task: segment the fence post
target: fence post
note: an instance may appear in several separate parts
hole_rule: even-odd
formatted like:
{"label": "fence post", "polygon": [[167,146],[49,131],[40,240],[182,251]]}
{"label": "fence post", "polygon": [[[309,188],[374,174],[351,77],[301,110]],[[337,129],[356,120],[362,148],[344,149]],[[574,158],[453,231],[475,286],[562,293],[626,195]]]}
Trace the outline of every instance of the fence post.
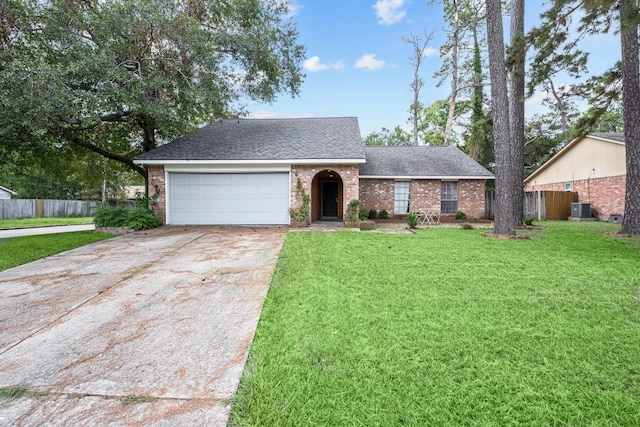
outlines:
{"label": "fence post", "polygon": [[541,198],[541,191],[537,191],[537,213],[538,221],[541,221],[542,219],[541,211],[542,207]]}
{"label": "fence post", "polygon": [[45,200],[41,199],[36,199],[35,202],[35,207],[34,218],[43,218],[44,216],[44,210]]}

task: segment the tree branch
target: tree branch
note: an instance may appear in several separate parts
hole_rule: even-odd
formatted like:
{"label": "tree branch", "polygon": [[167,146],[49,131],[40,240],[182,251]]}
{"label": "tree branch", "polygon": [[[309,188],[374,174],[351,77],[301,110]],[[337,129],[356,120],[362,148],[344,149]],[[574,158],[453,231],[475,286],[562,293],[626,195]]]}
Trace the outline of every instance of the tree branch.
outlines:
{"label": "tree branch", "polygon": [[82,129],[86,130],[94,127],[100,123],[96,122],[107,122],[111,123],[118,122],[125,118],[133,115],[133,113],[129,111],[119,111],[121,112],[116,112],[104,114],[95,118],[88,118],[84,120],[76,118],[73,118],[67,121],[70,125],[77,125],[88,122],[92,124]]}
{"label": "tree branch", "polygon": [[63,138],[70,142],[74,144],[90,150],[101,155],[106,158],[117,161],[126,165],[146,179],[147,179],[147,172],[144,168],[140,166],[135,164],[132,159],[109,152],[97,146],[83,140],[66,132],[62,134]]}

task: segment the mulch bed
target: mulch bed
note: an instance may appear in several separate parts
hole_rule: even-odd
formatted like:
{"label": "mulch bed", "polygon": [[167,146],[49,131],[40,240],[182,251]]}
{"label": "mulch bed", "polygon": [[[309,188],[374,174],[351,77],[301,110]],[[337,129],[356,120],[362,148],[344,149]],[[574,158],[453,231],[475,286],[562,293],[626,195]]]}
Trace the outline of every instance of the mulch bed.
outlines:
{"label": "mulch bed", "polygon": [[[452,216],[440,216],[440,224],[461,224],[465,223],[476,224],[485,224],[492,223],[492,220],[481,219],[475,220],[471,219],[459,220]],[[383,219],[378,219],[372,220],[377,223],[384,224],[388,224],[399,223],[406,224],[406,217],[393,217],[395,218]]]}

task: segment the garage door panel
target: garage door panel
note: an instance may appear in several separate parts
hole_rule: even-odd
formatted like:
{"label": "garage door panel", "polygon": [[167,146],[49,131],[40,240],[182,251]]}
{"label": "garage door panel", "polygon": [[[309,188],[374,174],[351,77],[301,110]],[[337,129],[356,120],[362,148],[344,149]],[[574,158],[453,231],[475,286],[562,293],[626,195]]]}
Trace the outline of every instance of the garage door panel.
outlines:
{"label": "garage door panel", "polygon": [[168,204],[170,224],[288,224],[289,190],[289,173],[217,174],[207,174],[169,173],[170,188]]}

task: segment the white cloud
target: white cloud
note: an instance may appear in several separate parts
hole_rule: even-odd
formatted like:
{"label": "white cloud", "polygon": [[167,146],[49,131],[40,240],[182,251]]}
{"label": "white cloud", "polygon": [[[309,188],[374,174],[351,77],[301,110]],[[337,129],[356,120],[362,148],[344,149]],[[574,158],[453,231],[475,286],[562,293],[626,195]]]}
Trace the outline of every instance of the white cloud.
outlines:
{"label": "white cloud", "polygon": [[375,10],[378,18],[378,22],[383,25],[390,25],[398,22],[407,15],[406,9],[403,8],[405,0],[377,0],[373,7]]}
{"label": "white cloud", "polygon": [[535,106],[542,105],[543,101],[547,99],[548,99],[549,95],[546,91],[539,91],[535,93],[530,97],[525,100],[525,104],[529,106]]}
{"label": "white cloud", "polygon": [[298,15],[303,6],[296,4],[294,0],[276,0],[275,3],[276,7],[286,8],[287,12],[284,16],[288,18],[292,18]]}
{"label": "white cloud", "polygon": [[440,52],[432,47],[427,47],[427,48],[423,50],[422,55],[423,57],[427,58],[435,56],[439,54],[439,53]]}
{"label": "white cloud", "polygon": [[338,61],[332,64],[331,63],[331,68],[335,70],[341,70],[345,68],[345,65],[343,61]]}
{"label": "white cloud", "polygon": [[304,61],[303,66],[304,69],[309,71],[312,72],[318,72],[324,70],[326,70],[330,68],[330,66],[323,64],[320,63],[320,59],[318,56],[314,56]]}
{"label": "white cloud", "polygon": [[[538,106],[543,105],[544,101],[553,100],[553,95],[550,88],[545,88],[547,89],[537,91],[530,97],[525,100],[525,105],[530,106]],[[561,96],[564,94],[570,93],[572,89],[572,85],[556,85],[555,89],[557,94]]]}
{"label": "white cloud", "polygon": [[339,70],[344,69],[344,64],[342,61],[338,61],[330,65],[325,64],[321,63],[319,56],[314,56],[304,61],[303,66],[304,69],[311,72],[317,72],[330,69]]}
{"label": "white cloud", "polygon": [[289,3],[289,12],[288,16],[290,17],[294,17],[297,16],[300,11],[303,7],[300,5],[299,5],[292,1],[292,2]]}
{"label": "white cloud", "polygon": [[370,70],[375,70],[383,68],[386,64],[385,60],[380,60],[376,59],[376,55],[369,53],[364,55],[360,58],[359,58],[355,64],[355,68],[362,68]]}

